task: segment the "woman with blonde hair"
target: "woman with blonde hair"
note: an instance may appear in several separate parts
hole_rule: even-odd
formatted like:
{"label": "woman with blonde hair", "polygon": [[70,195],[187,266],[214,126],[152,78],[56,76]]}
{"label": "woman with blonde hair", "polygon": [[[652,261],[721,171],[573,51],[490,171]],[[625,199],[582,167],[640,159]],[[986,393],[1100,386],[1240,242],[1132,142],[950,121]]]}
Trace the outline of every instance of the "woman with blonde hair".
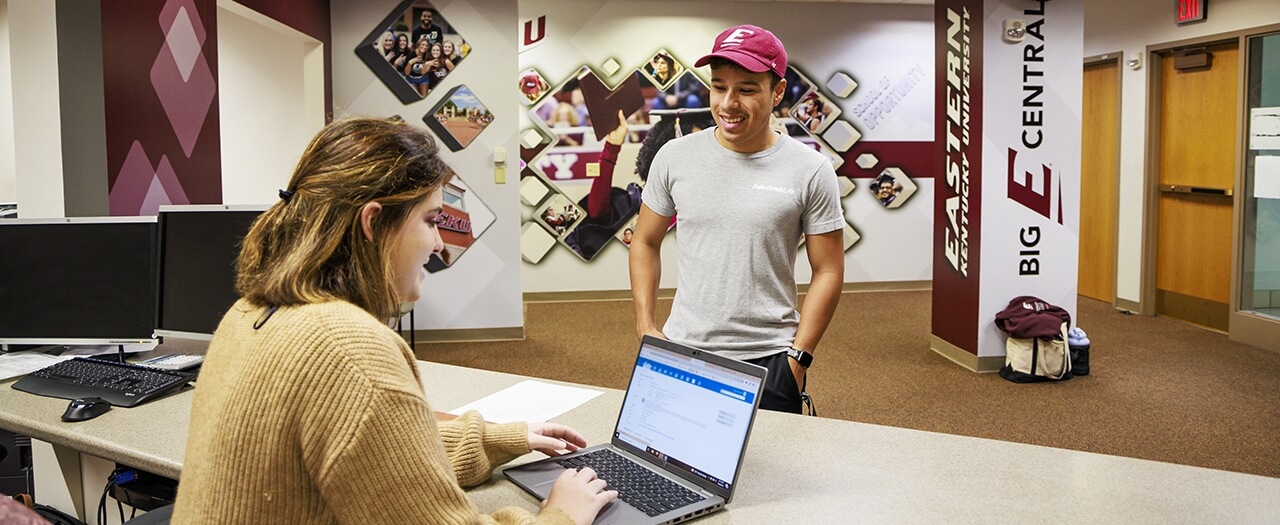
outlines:
{"label": "woman with blonde hair", "polygon": [[580,433],[557,423],[488,424],[475,411],[439,423],[427,401],[412,350],[388,325],[399,315],[399,305],[420,298],[427,260],[444,247],[437,228],[442,212],[442,188],[454,172],[439,158],[437,146],[427,132],[398,120],[355,118],[336,121],[322,129],[305,150],[280,200],[256,220],[245,238],[237,264],[237,289],[243,297],[228,310],[210,343],[196,391],[173,523],[247,524],[252,523],[549,523],[587,525],[615,495],[591,470],[565,471],[537,516],[517,507],[482,516],[461,489],[487,480],[495,466],[535,449],[551,455],[586,446]]}
{"label": "woman with blonde hair", "polygon": [[430,54],[431,45],[425,38],[419,40],[415,45],[413,54],[407,61],[403,72],[407,81],[421,97],[425,97],[431,88],[433,63]]}
{"label": "woman with blonde hair", "polygon": [[442,42],[442,50],[444,55],[452,64],[456,65],[463,58],[460,56],[457,44],[451,40],[447,39]]}

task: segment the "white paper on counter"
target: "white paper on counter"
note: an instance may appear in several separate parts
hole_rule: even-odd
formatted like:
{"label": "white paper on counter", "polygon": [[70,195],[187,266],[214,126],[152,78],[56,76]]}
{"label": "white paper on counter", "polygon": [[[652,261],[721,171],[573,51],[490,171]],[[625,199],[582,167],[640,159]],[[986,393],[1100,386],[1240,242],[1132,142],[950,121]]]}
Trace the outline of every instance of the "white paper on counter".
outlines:
{"label": "white paper on counter", "polygon": [[58,356],[36,351],[24,351],[0,354],[0,380],[4,380],[25,375],[63,361],[70,360],[74,356]]}
{"label": "white paper on counter", "polygon": [[602,391],[567,386],[532,380],[527,380],[448,412],[457,416],[469,410],[478,410],[486,421],[497,423],[506,423],[524,421],[545,422],[585,403],[603,393]]}
{"label": "white paper on counter", "polygon": [[1259,156],[1255,158],[1254,181],[1254,198],[1261,198],[1280,199],[1280,156]]}

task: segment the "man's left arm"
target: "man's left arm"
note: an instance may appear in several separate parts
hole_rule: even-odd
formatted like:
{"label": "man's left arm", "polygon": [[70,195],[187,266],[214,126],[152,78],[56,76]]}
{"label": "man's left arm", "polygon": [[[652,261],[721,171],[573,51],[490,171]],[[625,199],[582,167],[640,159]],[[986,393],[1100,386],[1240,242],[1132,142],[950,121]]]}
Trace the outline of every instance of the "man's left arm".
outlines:
{"label": "man's left arm", "polygon": [[[843,240],[843,230],[839,229],[828,233],[805,236],[807,256],[813,271],[811,282],[802,304],[799,324],[793,347],[813,354],[832,318],[843,288],[844,261]],[[790,359],[789,363],[799,385],[804,385],[805,369],[794,359]]]}

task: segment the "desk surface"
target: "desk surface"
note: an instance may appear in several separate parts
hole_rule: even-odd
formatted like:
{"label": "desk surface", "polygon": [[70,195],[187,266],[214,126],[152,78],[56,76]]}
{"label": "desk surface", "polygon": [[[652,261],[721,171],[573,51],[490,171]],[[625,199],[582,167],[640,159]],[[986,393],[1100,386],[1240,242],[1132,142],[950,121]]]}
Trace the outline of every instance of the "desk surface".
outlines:
{"label": "desk surface", "polygon": [[[782,522],[802,515],[807,523],[867,522],[878,523],[1018,523],[1027,522],[1274,523],[1280,513],[1280,479],[1128,458],[836,420],[762,411],[756,421],[735,500],[724,510],[695,522],[708,524]],[[94,420],[64,424],[59,418],[68,401],[31,395],[11,389],[11,380],[0,382],[0,428],[174,478],[180,473],[192,395],[190,390],[133,408],[115,408]],[[420,361],[428,398],[436,410],[449,410],[527,379],[519,376]],[[609,440],[623,392],[599,388],[605,393],[555,420],[579,429],[592,444]],[[492,481],[468,492],[478,508],[488,511],[515,504],[535,511],[538,502],[496,473]],[[519,463],[539,457],[532,453],[515,461]]]}

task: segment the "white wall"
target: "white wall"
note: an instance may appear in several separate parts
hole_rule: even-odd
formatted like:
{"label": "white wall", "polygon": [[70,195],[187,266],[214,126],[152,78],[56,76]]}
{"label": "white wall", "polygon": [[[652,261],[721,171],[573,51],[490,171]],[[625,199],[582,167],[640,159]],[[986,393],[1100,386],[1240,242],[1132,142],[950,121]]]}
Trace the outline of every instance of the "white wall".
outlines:
{"label": "white wall", "polygon": [[[520,274],[517,115],[514,81],[517,77],[516,42],[516,4],[508,0],[432,0],[433,7],[472,45],[472,53],[453,70],[440,87],[422,100],[404,105],[353,52],[359,44],[399,3],[394,0],[331,0],[333,60],[333,101],[335,118],[350,115],[401,116],[409,123],[425,127],[422,119],[450,87],[464,84],[495,114],[495,119],[467,148],[453,153],[441,145],[441,157],[452,166],[469,189],[467,205],[470,210],[473,196],[494,212],[496,220],[450,268],[429,275],[424,282],[424,298],[416,303],[416,329],[477,329],[524,327]],[[505,184],[496,184],[492,159],[494,148],[505,148],[509,160]]]}
{"label": "white wall", "polygon": [[11,78],[22,80],[12,83],[11,99],[22,103],[12,105],[13,154],[14,170],[15,194],[19,203],[19,215],[25,218],[60,217],[64,215],[62,147],[57,46],[56,3],[39,0],[8,0],[10,66]]}
{"label": "white wall", "polygon": [[[319,41],[229,0],[220,0],[218,4],[219,110],[221,147],[223,204],[270,204],[277,199],[277,190],[285,188],[301,153],[311,138],[324,124],[323,87],[323,48]],[[316,89],[322,94],[314,97]]]}
{"label": "white wall", "polygon": [[[1174,24],[1174,3],[1166,0],[1086,0],[1084,56],[1094,56],[1121,50],[1128,58],[1137,53],[1145,55],[1146,46],[1280,23],[1280,9],[1274,0],[1237,0],[1208,2],[1207,21],[1181,26]],[[1119,242],[1116,298],[1135,302],[1140,300],[1143,233],[1143,184],[1147,143],[1159,137],[1148,137],[1146,128],[1147,82],[1147,57],[1143,56],[1142,68],[1136,71],[1126,67],[1122,68],[1121,93]]]}
{"label": "white wall", "polygon": [[10,40],[8,0],[0,0],[0,202],[16,202],[16,171],[14,155],[12,79],[10,53]]}

